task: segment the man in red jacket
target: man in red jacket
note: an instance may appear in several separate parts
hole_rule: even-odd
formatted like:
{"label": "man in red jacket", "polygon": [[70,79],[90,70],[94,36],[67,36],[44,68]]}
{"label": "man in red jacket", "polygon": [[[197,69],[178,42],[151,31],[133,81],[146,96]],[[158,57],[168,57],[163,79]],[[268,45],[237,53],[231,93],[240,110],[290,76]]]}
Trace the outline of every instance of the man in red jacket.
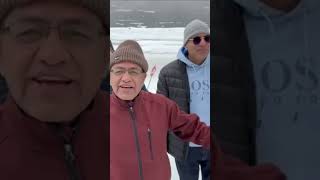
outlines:
{"label": "man in red jacket", "polygon": [[108,150],[107,105],[108,95],[99,91],[99,86],[105,71],[106,61],[109,58],[106,28],[108,20],[108,1],[104,0],[48,0],[44,1],[36,0],[0,0],[0,71],[7,81],[9,92],[9,97],[0,111],[0,180],[18,180],[22,179],[33,180],[108,180]]}
{"label": "man in red jacket", "polygon": [[111,56],[110,63],[110,77],[111,85],[113,90],[110,101],[110,160],[111,180],[169,180],[171,176],[170,167],[167,152],[167,131],[170,129],[180,137],[181,139],[203,145],[204,147],[209,148],[210,144],[210,128],[200,121],[199,117],[194,114],[187,114],[179,110],[175,102],[162,95],[141,91],[148,69],[148,64],[144,56],[140,46],[136,41],[128,40],[120,44],[116,50]]}

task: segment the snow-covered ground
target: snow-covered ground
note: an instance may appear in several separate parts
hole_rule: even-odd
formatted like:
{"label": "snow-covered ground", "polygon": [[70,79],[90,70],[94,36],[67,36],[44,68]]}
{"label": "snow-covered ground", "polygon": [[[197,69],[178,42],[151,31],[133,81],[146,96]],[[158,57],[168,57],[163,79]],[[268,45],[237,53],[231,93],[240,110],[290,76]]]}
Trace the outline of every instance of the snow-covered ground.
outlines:
{"label": "snow-covered ground", "polygon": [[[159,72],[162,67],[172,61],[176,59],[176,55],[179,49],[183,43],[183,32],[184,28],[131,28],[129,27],[125,28],[110,28],[111,37],[115,50],[119,44],[125,40],[132,39],[138,41],[142,48],[144,52],[146,58],[149,64],[149,69],[147,73],[147,77],[145,83],[148,90],[155,93],[156,91]],[[180,180],[178,175],[173,157],[169,155],[169,159],[171,164],[171,168],[172,176],[171,180]],[[156,65],[156,70],[155,74],[151,78],[150,71]]]}

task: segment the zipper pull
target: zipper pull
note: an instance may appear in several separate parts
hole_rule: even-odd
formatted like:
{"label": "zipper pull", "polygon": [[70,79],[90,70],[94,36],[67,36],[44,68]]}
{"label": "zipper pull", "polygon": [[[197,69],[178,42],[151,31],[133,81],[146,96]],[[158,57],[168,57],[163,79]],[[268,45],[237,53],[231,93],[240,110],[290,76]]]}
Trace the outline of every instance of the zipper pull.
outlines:
{"label": "zipper pull", "polygon": [[153,150],[152,143],[152,139],[151,130],[149,127],[147,128],[148,136],[149,146],[151,158],[151,160],[154,160]]}
{"label": "zipper pull", "polygon": [[69,143],[65,144],[64,143],[65,157],[65,158],[69,163],[74,161],[75,159],[75,157],[72,151],[72,147],[71,144],[67,144]]}
{"label": "zipper pull", "polygon": [[128,106],[130,109],[133,108],[134,103],[132,102],[134,101],[130,101],[129,103],[128,101]]}
{"label": "zipper pull", "polygon": [[129,107],[130,112],[133,113],[134,113],[133,107]]}
{"label": "zipper pull", "polygon": [[75,160],[75,156],[72,149],[72,145],[70,143],[66,143],[65,145],[64,143],[65,156],[65,160],[67,164],[68,172],[69,170],[70,180],[81,180],[80,175],[77,168],[76,169]]}

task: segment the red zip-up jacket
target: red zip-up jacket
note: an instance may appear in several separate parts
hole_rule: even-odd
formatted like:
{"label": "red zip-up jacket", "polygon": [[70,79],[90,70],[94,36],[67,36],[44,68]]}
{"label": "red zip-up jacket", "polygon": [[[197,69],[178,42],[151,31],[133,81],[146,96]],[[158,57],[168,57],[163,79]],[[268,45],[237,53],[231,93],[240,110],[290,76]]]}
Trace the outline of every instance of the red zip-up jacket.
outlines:
{"label": "red zip-up jacket", "polygon": [[199,117],[194,114],[187,114],[179,110],[175,102],[162,95],[145,92],[141,91],[132,103],[118,99],[113,93],[110,99],[110,166],[111,180],[169,180],[171,176],[170,167],[167,151],[167,133],[168,129],[172,129],[180,138],[199,144],[209,148],[210,144],[210,128],[200,121]]}
{"label": "red zip-up jacket", "polygon": [[[79,116],[77,124],[74,129],[68,126],[63,128],[55,125],[39,121],[29,117],[21,111],[11,97],[0,110],[0,180],[70,180],[72,176],[79,176],[81,180],[108,180],[108,174],[109,158],[108,160],[109,145],[107,121],[107,102],[109,94],[99,93],[92,104],[84,111]],[[62,134],[68,136],[68,132],[73,133],[73,138],[69,137],[68,143],[62,138]],[[74,161],[67,161],[66,157],[71,158],[74,154]]]}

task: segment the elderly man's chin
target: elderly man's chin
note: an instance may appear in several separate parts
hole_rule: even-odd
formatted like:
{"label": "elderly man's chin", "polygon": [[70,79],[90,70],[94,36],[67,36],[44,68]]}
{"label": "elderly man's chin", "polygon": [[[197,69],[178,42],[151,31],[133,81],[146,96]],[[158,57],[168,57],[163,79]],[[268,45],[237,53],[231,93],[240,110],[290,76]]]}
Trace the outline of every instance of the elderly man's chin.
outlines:
{"label": "elderly man's chin", "polygon": [[33,94],[27,95],[19,101],[19,99],[17,103],[22,109],[26,113],[30,116],[40,121],[45,122],[71,122],[88,106],[90,102],[89,98],[85,98],[81,96],[76,92],[72,94],[63,94],[59,97],[44,97],[40,94],[37,95]]}
{"label": "elderly man's chin", "polygon": [[44,122],[67,122],[65,123],[71,122],[76,119],[76,118],[85,108],[81,107],[78,103],[77,105],[73,103],[57,104],[40,103],[38,104],[32,103],[28,103],[30,104],[26,107],[21,108],[30,116],[36,119],[37,120]]}
{"label": "elderly man's chin", "polygon": [[122,100],[125,100],[130,101],[134,99],[138,94],[137,92],[126,92],[118,91],[117,93],[116,91],[116,96]]}

